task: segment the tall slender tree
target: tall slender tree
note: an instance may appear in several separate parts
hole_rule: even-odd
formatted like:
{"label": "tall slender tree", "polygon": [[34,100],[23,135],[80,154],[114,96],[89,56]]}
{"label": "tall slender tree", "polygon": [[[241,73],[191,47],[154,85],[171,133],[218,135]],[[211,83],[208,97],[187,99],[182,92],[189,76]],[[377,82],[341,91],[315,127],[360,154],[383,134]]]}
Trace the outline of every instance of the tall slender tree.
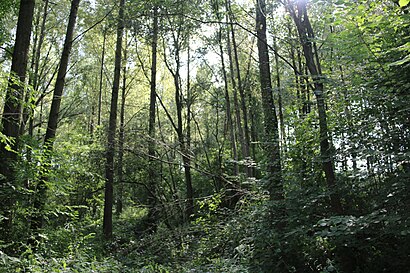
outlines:
{"label": "tall slender tree", "polygon": [[[46,133],[44,138],[45,156],[47,157],[46,164],[48,164],[50,154],[53,149],[54,139],[55,139],[60,111],[60,107],[63,93],[68,65],[73,42],[73,37],[78,11],[79,4],[80,0],[72,0],[71,5],[69,19],[62,53],[61,57],[56,81],[49,115]],[[37,190],[34,200],[34,216],[31,222],[31,227],[33,230],[37,230],[43,227],[43,211],[45,203],[47,187],[45,182],[48,177],[43,177],[38,181]]]}
{"label": "tall slender tree", "polygon": [[115,139],[117,124],[117,119],[118,101],[120,80],[122,57],[122,44],[124,28],[124,14],[125,0],[119,0],[119,10],[117,26],[117,32],[115,56],[114,78],[112,90],[110,112],[108,134],[106,153],[105,180],[104,214],[103,221],[103,231],[105,239],[110,239],[112,236],[112,220],[113,198],[114,170]]}
{"label": "tall slender tree", "polygon": [[104,65],[106,46],[107,30],[105,27],[103,30],[103,44],[101,54],[101,59],[99,81],[99,85],[98,102],[97,121],[97,125],[100,126],[101,124],[102,101],[103,85],[104,81],[103,77],[104,71]]}
{"label": "tall slender tree", "polygon": [[267,158],[267,188],[269,191],[271,199],[277,201],[283,199],[283,193],[282,174],[280,152],[280,145],[278,121],[276,114],[275,106],[272,93],[272,88],[269,56],[266,31],[266,5],[265,0],[258,0],[256,8],[256,17],[257,41],[259,61],[259,69],[261,92],[263,102],[264,122],[265,132],[264,147]]}
{"label": "tall slender tree", "polygon": [[[233,78],[236,74],[237,85],[237,89],[239,92],[240,101],[240,105],[234,106],[241,109],[237,111],[237,119],[238,129],[241,140],[242,150],[242,155],[244,159],[248,159],[250,156],[250,143],[249,126],[247,105],[246,100],[243,81],[241,75],[240,64],[236,34],[234,26],[235,16],[232,10],[231,1],[227,0],[227,7],[229,16],[230,28],[233,56],[231,60],[233,62],[231,72]],[[248,177],[252,176],[252,170],[249,166],[245,166],[246,173]],[[236,90],[233,91],[236,92]]]}
{"label": "tall slender tree", "polygon": [[[169,72],[173,77],[175,92],[175,101],[177,120],[176,124],[172,122],[177,135],[184,169],[186,194],[185,211],[184,215],[186,220],[190,218],[194,211],[193,187],[192,183],[191,162],[190,150],[189,147],[190,143],[188,139],[190,132],[190,125],[189,110],[186,104],[183,92],[181,72],[182,60],[181,56],[185,48],[188,43],[190,34],[188,30],[184,28],[184,24],[186,21],[183,12],[188,10],[186,4],[179,0],[177,9],[179,14],[172,18],[168,15],[167,19],[173,29],[170,33],[172,37],[173,48],[171,49],[171,53],[175,67],[172,67],[171,63],[165,56],[165,63]],[[185,113],[186,120],[184,120],[184,115]],[[184,121],[186,125],[184,128]]]}
{"label": "tall slender tree", "polygon": [[55,85],[51,107],[48,122],[46,134],[44,139],[44,143],[51,151],[53,144],[56,133],[60,111],[60,107],[63,93],[70,55],[73,43],[73,38],[74,30],[77,18],[78,9],[80,0],[72,0],[69,18],[64,45],[60,61],[59,68]]}
{"label": "tall slender tree", "polygon": [[[234,116],[235,120],[232,120],[234,126],[232,127],[235,133],[235,138],[237,142],[241,144],[242,158],[243,154],[245,142],[241,118],[241,109],[239,105],[237,76],[235,78],[235,66],[233,52],[233,48],[236,47],[232,43],[232,33],[231,28],[228,28],[226,37],[227,41],[227,50],[229,61],[229,69],[230,75],[233,94],[233,104]],[[228,0],[226,2],[226,10],[229,10]],[[230,20],[227,12],[226,18],[228,22]],[[237,154],[238,160],[239,158],[239,154]]]}
{"label": "tall slender tree", "polygon": [[[125,110],[127,91],[127,63],[123,61],[123,68],[121,92],[120,117],[119,131],[118,144],[118,161],[117,174],[118,176],[116,200],[116,210],[117,216],[121,214],[123,210],[123,201],[124,183],[123,166],[125,134]],[[125,37],[123,55],[124,60],[127,60],[127,31],[125,31]]]}
{"label": "tall slender tree", "polygon": [[225,28],[222,24],[222,17],[221,4],[219,0],[213,0],[212,3],[213,11],[219,23],[218,27],[217,42],[219,46],[219,51],[221,67],[221,72],[223,76],[224,89],[224,93],[226,118],[224,131],[224,135],[229,134],[230,139],[231,155],[233,159],[233,175],[237,176],[239,172],[238,163],[238,157],[236,135],[235,136],[234,123],[232,117],[231,100],[229,92],[229,84],[227,72],[226,67],[225,53],[223,40],[223,36]]}
{"label": "tall slender tree", "polygon": [[151,52],[151,66],[150,89],[150,97],[149,120],[149,129],[148,127],[149,139],[148,153],[149,159],[149,174],[150,184],[149,186],[150,190],[148,199],[149,201],[149,223],[153,229],[156,227],[155,223],[157,219],[157,198],[156,194],[158,185],[158,177],[156,167],[155,157],[156,145],[156,126],[156,98],[157,94],[156,90],[157,80],[156,81],[157,73],[157,59],[158,37],[159,24],[158,19],[158,7],[154,5],[153,10],[153,22],[152,29]]}

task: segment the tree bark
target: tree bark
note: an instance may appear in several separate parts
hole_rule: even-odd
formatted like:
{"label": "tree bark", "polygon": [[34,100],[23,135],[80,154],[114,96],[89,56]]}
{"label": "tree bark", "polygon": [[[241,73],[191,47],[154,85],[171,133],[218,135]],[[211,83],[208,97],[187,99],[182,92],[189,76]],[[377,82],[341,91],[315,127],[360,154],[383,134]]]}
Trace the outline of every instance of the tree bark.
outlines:
{"label": "tree bark", "polygon": [[98,126],[102,125],[101,124],[101,120],[102,104],[102,100],[103,84],[104,80],[103,82],[104,65],[105,55],[106,39],[107,31],[105,28],[103,31],[103,43],[101,55],[101,60],[100,73],[99,84],[98,103],[97,123]]}
{"label": "tree bark", "polygon": [[[21,117],[21,111],[28,58],[28,52],[30,44],[30,39],[32,27],[32,22],[34,14],[35,0],[21,0],[17,25],[16,36],[12,58],[11,70],[11,74],[6,93],[4,108],[1,122],[2,124],[2,134],[7,137],[11,138],[13,142],[11,146],[12,150],[17,150],[17,147]],[[0,224],[0,238],[5,240],[6,242],[10,240],[8,236],[12,220],[12,215],[11,211],[14,202],[12,196],[14,180],[13,164],[17,161],[17,154],[7,149],[5,143],[0,143],[0,187],[2,194],[2,207],[0,211],[5,218]],[[15,81],[11,77],[16,77]]]}
{"label": "tree bark", "polygon": [[120,79],[122,58],[122,43],[124,27],[124,12],[125,0],[119,0],[119,10],[117,30],[117,35],[115,57],[114,77],[112,91],[109,122],[108,135],[106,151],[105,182],[104,212],[103,221],[103,232],[106,239],[112,239],[112,220],[113,198],[114,170],[115,137],[117,124],[117,117],[118,99]]}
{"label": "tree bark", "polygon": [[[31,67],[31,75],[29,78],[29,83],[34,91],[38,91],[39,81],[39,71],[41,51],[43,44],[45,36],[45,26],[47,19],[48,13],[48,9],[49,1],[45,0],[42,13],[41,24],[39,32],[36,35],[33,42],[32,54]],[[20,128],[20,136],[24,133],[27,122],[29,123],[29,135],[33,137],[33,124],[34,122],[33,117],[34,109],[30,106],[26,106],[23,110],[22,120]],[[26,104],[27,105],[34,103],[32,100],[33,92],[29,91],[31,92],[27,92],[25,100]],[[35,32],[38,32],[38,25],[40,22],[40,17],[41,13],[39,10],[36,20],[37,27]]]}
{"label": "tree bark", "polygon": [[268,183],[267,188],[270,194],[270,198],[275,201],[281,200],[284,198],[283,193],[282,176],[280,152],[280,146],[278,122],[272,93],[272,88],[269,57],[268,50],[266,32],[266,5],[265,0],[258,0],[256,10],[257,43],[258,49],[259,63],[260,81],[263,104],[265,134],[264,147],[267,157],[267,179]]}
{"label": "tree bark", "polygon": [[79,4],[80,0],[72,0],[71,7],[65,40],[56,81],[54,92],[50,111],[46,133],[44,140],[44,145],[49,145],[52,151],[52,147],[56,133],[63,90],[64,88],[69,59],[72,47],[74,30],[76,22]]}
{"label": "tree bark", "polygon": [[[118,177],[117,190],[118,188],[116,199],[116,210],[117,216],[121,214],[123,210],[123,191],[124,187],[123,174],[123,160],[124,152],[125,130],[125,113],[126,91],[127,76],[126,73],[127,72],[126,61],[123,66],[122,84],[121,93],[120,119],[119,135],[118,146],[118,164],[117,171]],[[124,60],[127,60],[127,32],[125,32],[125,40],[124,57],[123,55]]]}
{"label": "tree bark", "polygon": [[[37,45],[37,49],[35,51],[34,67],[33,78],[33,89],[36,91],[40,90],[39,89],[39,83],[40,73],[39,75],[40,67],[40,62],[41,50],[44,42],[45,34],[45,30],[48,13],[49,0],[45,0],[44,2],[43,15],[41,23],[40,34],[39,40]],[[32,112],[29,119],[29,135],[33,137],[34,131],[34,116]],[[41,124],[41,119],[40,122]]]}
{"label": "tree bark", "polygon": [[178,47],[175,54],[176,70],[173,75],[174,79],[175,91],[175,100],[177,111],[177,131],[178,139],[182,155],[183,164],[184,168],[185,179],[186,189],[186,203],[185,214],[187,220],[193,213],[193,193],[191,172],[190,159],[186,145],[185,139],[183,131],[183,121],[182,117],[183,99],[180,81],[180,58],[179,56],[180,50]]}

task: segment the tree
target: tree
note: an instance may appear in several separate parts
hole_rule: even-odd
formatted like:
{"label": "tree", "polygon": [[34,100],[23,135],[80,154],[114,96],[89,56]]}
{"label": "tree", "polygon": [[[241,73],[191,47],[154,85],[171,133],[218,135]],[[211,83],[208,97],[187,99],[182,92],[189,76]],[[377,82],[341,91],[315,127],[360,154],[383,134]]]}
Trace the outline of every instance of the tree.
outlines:
{"label": "tree", "polygon": [[116,133],[118,100],[119,91],[122,56],[122,43],[124,28],[124,14],[125,0],[119,0],[119,8],[117,28],[117,34],[115,56],[114,78],[111,97],[111,101],[109,123],[107,145],[106,149],[105,184],[104,210],[103,227],[104,237],[109,240],[112,236],[112,220],[113,198],[114,170],[115,137]]}
{"label": "tree", "polygon": [[[220,9],[220,4],[219,0],[215,0],[213,3],[212,8],[219,23],[218,24],[217,42],[219,49],[221,67],[220,69],[223,77],[224,89],[225,108],[226,112],[225,116],[226,122],[225,120],[224,132],[225,136],[229,131],[231,152],[233,160],[233,175],[236,176],[239,174],[238,161],[239,161],[237,149],[237,142],[235,132],[235,128],[234,123],[232,119],[231,100],[229,92],[229,85],[227,72],[226,67],[226,63],[224,53],[223,35],[225,28],[221,22],[223,18]],[[230,49],[230,45],[228,43],[227,48],[229,54]],[[227,39],[229,41],[229,33]],[[225,5],[226,7],[226,0]]]}
{"label": "tree", "polygon": [[312,77],[319,116],[320,142],[320,150],[323,169],[330,192],[331,205],[334,212],[338,214],[342,214],[342,207],[340,197],[337,192],[335,175],[331,141],[327,121],[327,117],[325,105],[325,99],[323,77],[317,47],[314,41],[315,37],[307,12],[307,5],[306,1],[298,1],[296,7],[289,2],[287,6],[290,14],[293,19],[298,31],[300,41],[302,45],[304,57],[305,57],[307,67]]}
{"label": "tree", "polygon": [[[226,0],[226,7],[230,25],[230,29],[231,40],[228,33],[228,52],[230,60],[230,66],[233,89],[234,89],[234,100],[235,110],[237,121],[237,125],[238,135],[241,143],[242,149],[242,154],[244,159],[248,160],[250,156],[250,140],[248,120],[248,113],[245,94],[244,90],[244,86],[241,75],[239,58],[238,53],[238,46],[236,40],[236,36],[234,26],[234,15],[232,11],[231,2],[230,0]],[[252,170],[249,166],[245,166],[247,176],[250,177],[253,175]],[[240,100],[240,107],[238,102],[237,93],[238,89],[239,90]],[[233,56],[231,55],[233,50]],[[236,74],[236,80],[234,79]]]}
{"label": "tree", "polygon": [[[117,169],[118,177],[118,182],[116,206],[116,213],[119,215],[123,212],[123,198],[124,186],[123,171],[124,173],[123,166],[124,153],[125,135],[125,108],[127,92],[127,64],[128,63],[124,62],[123,69],[121,93],[120,116],[119,132],[118,147],[118,165]],[[123,56],[124,60],[127,60],[127,46],[128,48],[127,39],[127,32],[125,32],[125,43],[124,41],[125,46],[123,52]]]}
{"label": "tree", "polygon": [[12,215],[11,211],[13,203],[13,192],[12,188],[14,183],[15,174],[13,168],[17,158],[19,131],[21,119],[21,110],[24,96],[26,72],[28,59],[28,52],[30,44],[30,40],[35,2],[34,0],[21,0],[17,25],[16,36],[13,53],[10,77],[7,90],[1,124],[1,133],[12,141],[11,149],[9,149],[6,143],[0,141],[0,184],[3,202],[2,208],[0,213],[5,217],[1,224],[3,228],[4,239],[8,239],[7,233],[11,227]]}
{"label": "tree", "polygon": [[68,26],[67,24],[67,28],[64,45],[60,61],[59,68],[55,85],[51,107],[48,120],[47,130],[44,139],[44,144],[48,149],[52,150],[53,143],[55,138],[57,129],[61,103],[65,82],[71,50],[72,48],[74,31],[77,18],[78,9],[80,0],[72,0],[71,5]]}
{"label": "tree", "polygon": [[260,84],[263,106],[265,132],[264,141],[264,147],[267,159],[266,167],[267,175],[267,189],[269,192],[272,200],[278,201],[283,199],[282,168],[281,169],[280,147],[279,130],[275,107],[273,98],[268,47],[266,33],[266,4],[264,0],[258,0],[256,8],[256,15],[257,41],[259,61],[259,66]]}
{"label": "tree", "polygon": [[103,86],[104,78],[103,80],[105,54],[106,48],[106,43],[107,29],[104,29],[103,32],[103,44],[101,54],[101,62],[99,80],[99,85],[98,102],[98,106],[97,121],[97,125],[100,126],[101,124],[102,100]]}
{"label": "tree", "polygon": [[[182,61],[182,55],[185,48],[189,53],[189,40],[192,34],[193,26],[185,19],[184,14],[190,7],[187,3],[183,3],[183,1],[177,0],[176,13],[178,15],[172,16],[167,15],[168,22],[171,30],[170,31],[172,47],[169,48],[170,54],[172,58],[172,63],[165,55],[165,65],[172,76],[175,90],[175,97],[176,114],[177,118],[175,123],[170,116],[169,117],[175,131],[176,132],[184,169],[185,183],[186,198],[184,215],[186,220],[190,219],[194,212],[194,197],[192,177],[191,154],[191,141],[190,137],[191,131],[191,103],[189,100],[189,88],[187,93],[184,97],[183,84],[181,73]],[[188,53],[188,58],[187,63],[190,62]],[[167,49],[164,49],[164,53],[166,54]],[[190,85],[187,82],[187,88]]]}
{"label": "tree", "polygon": [[150,209],[148,218],[151,226],[155,227],[155,223],[157,220],[157,197],[158,177],[156,167],[157,165],[154,159],[155,158],[156,146],[156,100],[157,94],[156,90],[157,86],[157,59],[158,37],[159,26],[158,17],[158,7],[155,5],[153,8],[153,22],[152,26],[151,49],[151,66],[150,89],[149,123],[148,127],[149,141],[148,151],[149,163],[149,171],[148,173],[150,181],[149,188],[150,188],[149,197],[149,205]]}
{"label": "tree", "polygon": [[[73,37],[77,16],[79,4],[80,0],[72,0],[71,5],[69,19],[62,53],[60,62],[51,105],[46,133],[44,139],[44,152],[46,159],[46,164],[49,164],[51,152],[53,151],[53,146],[56,134],[60,112],[60,108],[65,82],[71,50],[73,42]],[[46,200],[47,184],[46,186],[47,176],[42,175],[40,180],[37,184],[37,192],[34,199],[34,208],[35,212],[31,224],[31,228],[34,230],[42,229],[43,225],[43,211]]]}
{"label": "tree", "polygon": [[[39,85],[39,77],[41,49],[43,45],[45,36],[45,27],[47,19],[49,1],[47,0],[43,2],[44,4],[41,21],[41,27],[40,24],[40,19],[41,11],[39,10],[36,17],[36,26],[32,49],[32,53],[30,67],[29,85],[32,86],[32,90],[26,94],[25,99],[25,103],[26,105],[23,109],[22,121],[20,128],[20,134],[24,134],[25,129],[27,121],[29,121],[29,133],[31,137],[33,134],[33,111],[32,102],[35,92],[38,91]],[[40,31],[38,28],[40,27]]]}

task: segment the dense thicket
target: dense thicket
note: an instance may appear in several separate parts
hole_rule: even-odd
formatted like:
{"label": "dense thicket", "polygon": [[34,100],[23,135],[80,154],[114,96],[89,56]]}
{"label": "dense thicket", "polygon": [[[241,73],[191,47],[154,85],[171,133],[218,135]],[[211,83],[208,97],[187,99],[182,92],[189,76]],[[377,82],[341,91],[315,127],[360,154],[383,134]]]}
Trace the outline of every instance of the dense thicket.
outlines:
{"label": "dense thicket", "polygon": [[0,104],[2,108],[0,142],[0,272],[406,272],[410,270],[409,184],[410,178],[410,32],[409,1],[373,0],[369,1],[235,0],[210,0],[204,1],[158,0],[32,1],[0,2]]}

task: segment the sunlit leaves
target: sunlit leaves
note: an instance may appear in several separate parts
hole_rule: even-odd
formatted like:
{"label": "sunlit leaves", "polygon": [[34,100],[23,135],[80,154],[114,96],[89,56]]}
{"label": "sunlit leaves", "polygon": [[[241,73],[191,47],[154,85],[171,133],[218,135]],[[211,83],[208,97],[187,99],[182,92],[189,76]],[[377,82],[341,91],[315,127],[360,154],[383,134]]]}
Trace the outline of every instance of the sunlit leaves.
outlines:
{"label": "sunlit leaves", "polygon": [[399,0],[399,3],[400,7],[404,7],[408,5],[410,2],[410,0]]}

